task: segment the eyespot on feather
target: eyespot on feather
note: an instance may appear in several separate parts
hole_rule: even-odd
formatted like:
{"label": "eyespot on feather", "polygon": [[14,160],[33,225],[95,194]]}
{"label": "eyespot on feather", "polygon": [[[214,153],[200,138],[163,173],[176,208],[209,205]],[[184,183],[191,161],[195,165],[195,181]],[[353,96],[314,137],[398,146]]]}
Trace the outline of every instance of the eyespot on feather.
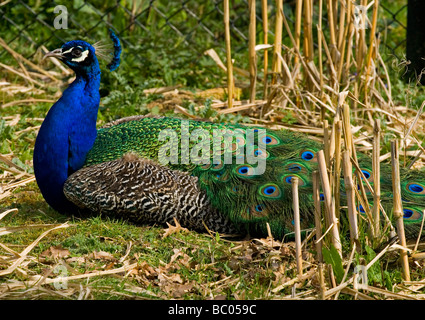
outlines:
{"label": "eyespot on feather", "polygon": [[213,163],[211,167],[211,170],[217,171],[222,169],[224,165],[224,164],[221,160],[220,163],[215,164]]}
{"label": "eyespot on feather", "polygon": [[305,182],[300,176],[296,175],[285,175],[284,177],[283,175],[282,181],[287,183],[288,184],[292,184],[292,179],[293,177],[297,177],[298,179],[298,185],[299,187],[303,187],[306,183]]}
{"label": "eyespot on feather", "polygon": [[411,208],[407,207],[403,209],[403,220],[407,223],[411,222],[415,222],[419,220],[422,220],[422,212],[413,208]]}
{"label": "eyespot on feather", "polygon": [[[372,183],[373,181],[373,176],[371,171],[367,169],[361,169],[361,171],[367,180],[368,182]],[[362,178],[363,180],[363,177]]]}
{"label": "eyespot on feather", "polygon": [[306,161],[318,162],[317,161],[316,153],[314,151],[310,150],[303,150],[300,154],[300,158]]}
{"label": "eyespot on feather", "polygon": [[295,162],[287,164],[284,168],[284,172],[285,171],[292,173],[307,173],[307,170],[302,164]]}
{"label": "eyespot on feather", "polygon": [[206,170],[210,169],[211,165],[211,163],[207,163],[209,164],[205,164],[199,167],[201,168],[199,169]]}
{"label": "eyespot on feather", "polygon": [[268,211],[265,205],[263,204],[256,204],[258,205],[254,205],[250,208],[249,209],[250,215],[254,218],[259,218],[267,216],[268,212]]}
{"label": "eyespot on feather", "polygon": [[266,134],[268,135],[263,136],[261,140],[265,145],[270,146],[278,145],[280,142],[278,138],[268,133]]}
{"label": "eyespot on feather", "polygon": [[406,184],[406,191],[407,191],[414,194],[419,195],[424,195],[425,193],[425,187],[418,183],[412,182],[410,182]]}
{"label": "eyespot on feather", "polygon": [[263,150],[255,146],[254,147],[253,153],[254,155],[255,156],[261,159],[268,159],[270,155],[266,150]]}
{"label": "eyespot on feather", "polygon": [[253,177],[255,172],[254,168],[249,165],[245,164],[243,165],[239,165],[241,166],[236,167],[235,172],[238,176],[243,177]]}
{"label": "eyespot on feather", "polygon": [[280,198],[282,194],[282,193],[278,185],[274,184],[267,184],[260,187],[259,192],[260,195],[269,198],[275,198],[273,199]]}
{"label": "eyespot on feather", "polygon": [[230,177],[228,172],[226,171],[224,172],[219,172],[214,175],[213,174],[213,178],[217,180],[218,181],[225,182],[229,180],[229,176]]}

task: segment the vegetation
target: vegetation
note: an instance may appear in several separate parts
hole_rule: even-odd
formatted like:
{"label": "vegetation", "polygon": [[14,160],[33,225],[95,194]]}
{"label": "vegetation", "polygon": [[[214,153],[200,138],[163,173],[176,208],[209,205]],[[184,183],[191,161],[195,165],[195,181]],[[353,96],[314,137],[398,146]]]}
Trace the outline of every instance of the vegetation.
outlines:
{"label": "vegetation", "polygon": [[[309,71],[301,68],[291,87],[280,76],[264,96],[263,81],[258,81],[256,100],[252,105],[246,101],[250,96],[249,79],[244,72],[235,73],[236,93],[233,97],[237,112],[227,110],[227,73],[204,51],[214,48],[219,58],[225,61],[222,1],[187,1],[184,5],[190,12],[175,2],[156,0],[149,9],[149,1],[89,1],[73,1],[68,9],[72,16],[67,30],[53,31],[48,23],[54,15],[49,1],[29,0],[27,6],[7,4],[0,7],[0,13],[9,18],[0,20],[0,60],[0,299],[280,299],[284,298],[371,299],[410,299],[423,297],[423,262],[417,258],[420,247],[410,257],[411,286],[402,281],[403,271],[397,250],[388,251],[386,233],[381,243],[372,242],[367,219],[359,222],[360,235],[357,248],[353,248],[345,218],[341,216],[342,256],[336,250],[327,234],[323,248],[323,264],[319,262],[311,233],[303,243],[305,271],[302,277],[297,274],[295,243],[286,239],[234,239],[215,234],[201,234],[181,228],[178,223],[168,226],[136,226],[126,222],[93,217],[88,219],[61,216],[48,207],[33,180],[32,153],[37,131],[48,110],[72,78],[72,74],[50,61],[42,61],[41,43],[50,49],[60,46],[62,40],[81,38],[92,41],[107,38],[107,21],[119,31],[125,47],[123,61],[117,72],[110,73],[104,68],[101,92],[102,102],[99,114],[99,126],[113,119],[136,114],[154,114],[219,121],[247,122],[306,131],[314,138],[323,141],[324,123],[334,124],[333,113],[322,113],[310,96],[320,97],[328,107],[337,110],[338,96],[348,82],[336,80],[330,70],[332,59],[317,51],[312,60],[319,71],[319,56],[323,55],[323,74],[329,87],[317,90],[311,86]],[[354,135],[357,150],[371,153],[372,131],[369,115],[360,105],[367,99],[367,106],[396,115],[403,124],[387,121],[384,113],[374,112],[373,116],[381,118],[381,156],[389,153],[392,139],[402,137],[415,122],[414,135],[419,142],[423,139],[423,121],[413,121],[425,98],[423,88],[401,81],[405,65],[401,48],[397,49],[398,60],[388,49],[397,45],[404,36],[400,24],[390,24],[392,17],[380,11],[377,27],[386,31],[380,51],[384,64],[378,63],[372,86],[368,87],[353,63],[349,65],[347,77],[354,77],[348,88],[355,98],[347,97],[347,105],[352,108],[351,124],[360,128]],[[229,14],[234,26],[231,31],[232,57],[240,71],[249,70],[247,3],[235,0]],[[358,290],[348,281],[354,274],[354,266],[366,265],[381,254],[368,271],[369,290]],[[282,56],[292,71],[296,68],[294,47],[288,34],[284,32]],[[413,142],[401,156],[401,165],[408,165],[416,155],[417,145]],[[274,43],[275,7],[269,0],[269,43]],[[293,3],[285,2],[284,11],[292,29],[297,19]],[[263,80],[264,49],[257,52],[258,79]],[[313,25],[328,19],[323,0],[323,16],[319,16],[317,6],[313,11]],[[395,13],[404,1],[380,1],[390,11]],[[263,43],[262,23],[257,22],[257,43]],[[397,19],[405,24],[407,14],[405,9],[397,14]],[[305,38],[306,43],[318,41],[315,28],[314,36]],[[69,277],[65,283],[54,282],[59,276]],[[330,28],[323,28],[323,36],[328,41]],[[302,43],[302,54],[297,61],[307,61]],[[417,159],[415,166],[422,166],[423,156]],[[268,68],[272,69],[274,62],[270,57]],[[262,7],[257,3],[257,17]],[[341,145],[347,144],[344,134]],[[365,46],[372,45],[367,38]],[[388,84],[392,94],[388,97]]]}

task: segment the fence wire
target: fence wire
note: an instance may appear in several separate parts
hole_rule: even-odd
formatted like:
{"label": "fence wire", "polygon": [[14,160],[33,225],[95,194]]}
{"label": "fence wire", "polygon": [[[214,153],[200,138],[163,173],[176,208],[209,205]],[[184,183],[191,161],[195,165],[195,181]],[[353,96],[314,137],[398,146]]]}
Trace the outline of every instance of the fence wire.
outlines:
{"label": "fence wire", "polygon": [[[107,39],[107,29],[112,27],[119,36],[126,48],[138,47],[138,58],[143,59],[143,44],[149,43],[160,51],[164,49],[186,50],[188,58],[192,61],[200,58],[208,48],[213,48],[219,52],[224,53],[223,0],[212,0],[204,2],[191,0],[176,1],[154,0],[112,0],[94,1],[78,0],[65,2],[38,0],[23,1],[19,0],[0,0],[0,37],[11,47],[23,54],[27,58],[31,58],[41,47],[54,48],[70,39],[83,38],[93,41]],[[380,7],[379,32],[381,36],[381,49],[386,55],[386,59],[393,57],[401,59],[405,53],[407,16],[407,0],[402,1],[381,1]],[[230,1],[230,21],[233,52],[246,51],[248,40],[248,0]],[[59,15],[53,11],[57,5],[64,5],[68,12],[68,29],[58,29],[54,27],[54,19]],[[275,2],[268,0],[269,24],[269,36],[273,37],[275,9]],[[289,22],[293,21],[295,6],[295,1],[284,1],[284,12]],[[261,44],[262,34],[261,1],[257,0],[257,39]],[[0,59],[7,52],[0,47]]]}

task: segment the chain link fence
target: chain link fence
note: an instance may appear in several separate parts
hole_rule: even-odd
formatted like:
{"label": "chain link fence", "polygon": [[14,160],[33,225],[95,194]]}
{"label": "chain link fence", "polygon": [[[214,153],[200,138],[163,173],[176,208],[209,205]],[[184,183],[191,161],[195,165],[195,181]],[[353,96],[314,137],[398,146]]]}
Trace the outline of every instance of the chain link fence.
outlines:
{"label": "chain link fence", "polygon": [[[138,59],[141,63],[146,62],[146,55],[151,55],[153,62],[155,54],[169,58],[172,68],[178,68],[185,64],[205,59],[204,54],[205,50],[213,48],[224,57],[223,0],[212,0],[204,2],[189,0],[177,1],[155,0],[114,0],[92,1],[80,0],[63,2],[39,0],[24,1],[20,0],[0,0],[0,37],[12,48],[28,58],[32,58],[42,46],[52,49],[71,39],[83,38],[92,42],[108,38],[107,33],[108,28],[114,29],[121,39],[125,48],[129,51],[127,59]],[[381,1],[381,11],[378,30],[381,35],[381,47],[386,59],[394,58],[401,59],[405,51],[405,39],[407,20],[407,0],[401,1]],[[236,56],[246,54],[248,43],[248,0],[243,0],[230,1],[230,17],[232,49]],[[68,17],[66,30],[54,28],[54,21],[61,12],[55,10],[55,6],[65,5]],[[263,38],[261,8],[261,1],[257,0],[257,42],[261,43]],[[275,7],[275,2],[268,0],[269,24],[269,37],[273,38]],[[293,21],[296,0],[284,1],[284,12],[289,22]],[[6,55],[6,51],[0,47],[0,59]]]}

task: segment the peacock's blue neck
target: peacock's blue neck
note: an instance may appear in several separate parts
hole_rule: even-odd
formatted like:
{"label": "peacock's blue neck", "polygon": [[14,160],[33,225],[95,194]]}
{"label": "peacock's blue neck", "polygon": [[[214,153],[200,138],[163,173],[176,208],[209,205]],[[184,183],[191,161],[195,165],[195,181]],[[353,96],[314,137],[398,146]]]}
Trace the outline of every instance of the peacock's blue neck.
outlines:
{"label": "peacock's blue neck", "polygon": [[64,91],[62,97],[51,107],[41,127],[36,140],[33,160],[35,174],[38,185],[47,203],[54,209],[62,213],[75,213],[77,208],[64,197],[63,186],[68,176],[83,166],[88,152],[92,147],[97,135],[96,122],[100,99],[99,91],[100,81],[100,71],[97,61],[95,65],[89,72],[77,75],[73,83]]}

